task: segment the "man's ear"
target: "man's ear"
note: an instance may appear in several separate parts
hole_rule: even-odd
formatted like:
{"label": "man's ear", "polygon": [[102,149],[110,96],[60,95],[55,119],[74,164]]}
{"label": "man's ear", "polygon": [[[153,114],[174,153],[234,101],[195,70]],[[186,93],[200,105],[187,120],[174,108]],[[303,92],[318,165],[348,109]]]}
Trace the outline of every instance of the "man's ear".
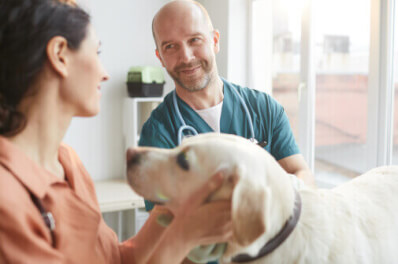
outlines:
{"label": "man's ear", "polygon": [[248,246],[263,234],[269,226],[267,219],[270,217],[268,213],[270,206],[271,191],[269,187],[265,187],[260,184],[255,184],[251,179],[241,176],[234,189],[232,197],[232,217],[234,237],[239,245],[244,246]]}
{"label": "man's ear", "polygon": [[219,45],[219,40],[220,36],[219,31],[215,29],[214,31],[213,29],[213,34],[214,50],[214,51],[216,55],[219,51],[220,50]]}
{"label": "man's ear", "polygon": [[68,46],[67,41],[64,37],[58,36],[56,36],[51,39],[50,40],[47,45],[46,51],[49,63],[55,71],[63,77],[67,77],[68,73],[67,68],[68,59],[67,58]]}
{"label": "man's ear", "polygon": [[165,66],[158,50],[158,49],[155,50],[156,54],[157,57],[161,63],[164,68]]}

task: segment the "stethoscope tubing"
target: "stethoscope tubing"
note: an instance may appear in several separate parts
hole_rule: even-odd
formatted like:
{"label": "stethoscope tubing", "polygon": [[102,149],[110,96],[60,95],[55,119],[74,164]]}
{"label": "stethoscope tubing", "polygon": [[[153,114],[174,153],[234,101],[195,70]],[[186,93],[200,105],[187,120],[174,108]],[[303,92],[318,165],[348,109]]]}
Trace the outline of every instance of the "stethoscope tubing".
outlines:
{"label": "stethoscope tubing", "polygon": [[247,106],[242,97],[236,89],[236,88],[232,86],[233,89],[240,100],[243,107],[244,107],[246,114],[248,118],[249,125],[251,133],[251,138],[249,139],[253,142],[255,142],[256,141],[254,133],[253,122],[253,121]]}
{"label": "stethoscope tubing", "polygon": [[[182,124],[182,125],[178,130],[178,136],[177,134],[178,140],[178,145],[180,145],[184,134],[183,135],[184,130],[192,131],[193,135],[198,135],[198,133],[195,128],[186,124],[183,118],[179,109],[177,99],[176,90],[174,90],[173,93],[173,102],[176,114],[177,114],[178,118]],[[234,87],[232,87],[239,99],[241,103],[242,104],[248,118],[249,126],[251,134],[251,138],[249,140],[255,143],[257,142],[254,135],[253,121],[247,106],[242,97]]]}

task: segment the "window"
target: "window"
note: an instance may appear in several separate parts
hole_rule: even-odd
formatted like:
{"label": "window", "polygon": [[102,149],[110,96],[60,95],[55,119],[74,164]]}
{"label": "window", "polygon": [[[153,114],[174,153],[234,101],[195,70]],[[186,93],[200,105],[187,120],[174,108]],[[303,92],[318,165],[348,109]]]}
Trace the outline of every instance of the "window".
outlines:
{"label": "window", "polygon": [[[269,93],[283,105],[289,118],[294,134],[301,148],[312,155],[305,155],[308,163],[313,166],[318,186],[333,186],[363,173],[372,167],[390,163],[391,155],[387,153],[392,149],[392,164],[398,164],[398,21],[395,21],[395,39],[394,80],[395,85],[394,106],[385,103],[384,95],[389,94],[388,79],[385,73],[391,72],[391,67],[377,66],[375,62],[385,66],[386,58],[392,57],[382,51],[391,34],[388,30],[384,30],[392,9],[389,4],[381,0],[317,0],[309,1],[279,0],[252,0],[251,18],[252,76],[248,76],[253,83],[254,88],[271,86]],[[302,119],[303,102],[314,106],[305,109],[311,114],[305,116],[306,120]],[[394,111],[394,123],[390,128],[386,125],[390,119],[384,114]],[[303,126],[313,127],[310,138],[303,136]],[[303,86],[306,91],[307,100],[302,100],[302,92]],[[393,146],[387,139],[392,132]],[[311,9],[307,4],[312,2]],[[305,79],[305,75],[313,77]],[[303,85],[303,80],[309,80]],[[397,10],[394,16],[398,17]],[[378,120],[383,120],[383,125]]]}
{"label": "window", "polygon": [[315,174],[322,181],[337,183],[346,179],[360,174],[366,170],[366,152],[367,132],[368,74],[370,39],[370,0],[316,0],[313,6],[314,13],[315,59],[316,89],[315,110]]}
{"label": "window", "polygon": [[[300,79],[300,59],[301,17],[302,1],[294,0],[264,1],[259,0],[253,1],[252,10],[252,21],[253,29],[252,48],[253,52],[252,61],[253,74],[252,78],[254,79],[252,87],[256,89],[265,91],[273,95],[276,100],[283,105],[288,116],[294,134],[297,139],[298,132],[298,111],[299,103],[297,90],[298,90]],[[268,87],[268,89],[262,89],[262,87]]]}

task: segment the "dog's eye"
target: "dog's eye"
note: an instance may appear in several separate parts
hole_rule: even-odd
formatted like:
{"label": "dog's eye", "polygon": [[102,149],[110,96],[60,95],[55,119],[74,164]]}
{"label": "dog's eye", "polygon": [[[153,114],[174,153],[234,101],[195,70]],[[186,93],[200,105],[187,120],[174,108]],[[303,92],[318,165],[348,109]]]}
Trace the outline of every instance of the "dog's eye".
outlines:
{"label": "dog's eye", "polygon": [[180,167],[184,170],[189,170],[189,163],[187,159],[186,153],[184,152],[180,152],[177,157],[177,162]]}

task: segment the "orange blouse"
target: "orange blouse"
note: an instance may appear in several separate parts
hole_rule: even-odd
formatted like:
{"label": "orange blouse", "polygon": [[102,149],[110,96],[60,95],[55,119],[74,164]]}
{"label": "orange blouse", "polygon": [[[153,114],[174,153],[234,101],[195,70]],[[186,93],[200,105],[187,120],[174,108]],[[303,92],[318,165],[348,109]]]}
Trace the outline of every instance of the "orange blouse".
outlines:
{"label": "orange blouse", "polygon": [[[19,149],[5,138],[0,136],[0,263],[120,263],[125,262],[134,263],[132,243],[131,239],[120,244],[115,233],[106,225],[101,215],[93,183],[76,153],[69,147],[62,144],[59,149],[59,159],[64,169],[67,181],[60,179],[35,163]],[[34,204],[27,189],[40,200],[47,212],[51,212],[55,221],[55,247],[52,246],[51,234],[38,209]]]}

